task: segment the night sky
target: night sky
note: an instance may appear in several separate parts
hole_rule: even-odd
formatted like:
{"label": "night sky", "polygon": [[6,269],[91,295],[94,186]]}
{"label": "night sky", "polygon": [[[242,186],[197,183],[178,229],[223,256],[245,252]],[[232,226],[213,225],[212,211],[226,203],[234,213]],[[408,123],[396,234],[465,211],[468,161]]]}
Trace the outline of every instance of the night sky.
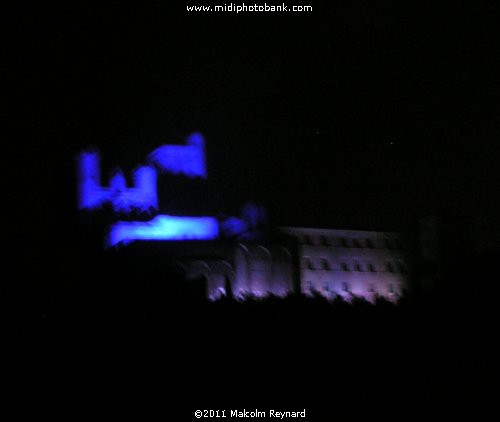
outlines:
{"label": "night sky", "polygon": [[[206,137],[209,179],[196,188],[186,180],[190,194],[168,178],[160,179],[162,212],[185,210],[185,214],[220,211],[236,214],[246,200],[263,201],[276,224],[340,228],[405,230],[420,217],[435,213],[469,222],[478,234],[497,222],[496,144],[499,138],[499,71],[496,11],[482,6],[428,6],[399,2],[383,2],[382,6],[363,1],[337,2],[304,1],[314,7],[313,13],[207,14],[185,12],[185,5],[162,2],[132,6],[119,2],[95,8],[88,5],[19,5],[9,31],[9,63],[15,95],[10,102],[15,114],[13,164],[25,189],[18,202],[23,211],[36,210],[38,233],[45,235],[56,220],[60,226],[75,209],[74,186],[74,159],[78,151],[91,144],[100,148],[104,157],[103,173],[118,165],[128,172],[161,143],[180,143],[190,132],[199,131]],[[496,245],[495,236],[479,236],[476,243]]]}
{"label": "night sky", "polygon": [[[2,209],[8,212],[1,229],[1,336],[26,346],[27,353],[5,358],[4,403],[17,403],[15,414],[31,409],[39,417],[50,408],[50,421],[58,411],[65,419],[88,421],[105,414],[106,420],[193,420],[193,406],[217,406],[225,401],[252,408],[264,403],[286,410],[307,406],[308,420],[380,420],[396,420],[457,419],[455,415],[482,421],[498,400],[498,292],[499,206],[500,72],[499,6],[484,6],[482,1],[444,1],[288,0],[287,4],[313,5],[310,13],[187,13],[185,4],[216,4],[217,0],[156,1],[148,2],[101,1],[94,6],[87,2],[16,2],[12,11],[4,12],[2,70],[6,71],[2,120]],[[103,155],[102,175],[120,165],[127,175],[150,152],[163,143],[180,143],[195,130],[206,138],[209,179],[202,182],[162,175],[159,182],[161,212],[190,215],[237,214],[247,200],[266,203],[273,224],[346,229],[413,231],[419,218],[438,214],[449,236],[465,233],[452,249],[434,296],[410,298],[402,307],[330,304],[323,300],[291,297],[284,300],[202,303],[200,291],[163,268],[164,254],[135,255],[103,253],[103,227],[76,209],[76,156],[84,147],[97,146]]]}

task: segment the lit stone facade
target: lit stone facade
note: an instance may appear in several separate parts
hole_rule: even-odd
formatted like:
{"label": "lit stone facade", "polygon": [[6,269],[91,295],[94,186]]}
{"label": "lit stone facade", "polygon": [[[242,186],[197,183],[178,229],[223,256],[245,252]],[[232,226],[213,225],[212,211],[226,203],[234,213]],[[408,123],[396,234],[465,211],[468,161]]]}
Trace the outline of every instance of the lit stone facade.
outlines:
{"label": "lit stone facade", "polygon": [[299,292],[306,295],[320,294],[329,299],[340,297],[348,301],[357,296],[373,302],[377,296],[396,302],[410,284],[411,267],[409,239],[398,233],[291,227],[284,227],[279,229],[289,240],[286,245],[269,242],[262,244],[256,243],[204,242],[204,251],[190,249],[191,256],[179,260],[187,277],[191,279],[203,277],[207,284],[207,296],[211,301],[230,295],[241,299],[247,294],[258,297],[264,297],[270,294],[283,297],[294,292]]}
{"label": "lit stone facade", "polygon": [[161,243],[165,248],[165,255],[173,259],[183,270],[187,278],[205,278],[207,287],[207,297],[212,300],[231,295],[238,299],[249,295],[264,297],[271,294],[282,297],[294,292],[309,295],[318,293],[330,299],[340,296],[346,299],[361,297],[371,301],[379,296],[396,301],[409,286],[411,270],[408,240],[402,235],[395,233],[292,227],[279,228],[280,235],[273,239],[268,239],[267,213],[262,205],[246,204],[240,217],[218,218],[214,216],[194,216],[158,214],[157,169],[162,173],[182,174],[191,178],[206,178],[205,141],[200,133],[189,135],[184,145],[162,145],[146,157],[147,165],[139,166],[134,173],[134,187],[127,187],[123,173],[119,170],[112,175],[109,186],[101,186],[99,154],[96,150],[83,152],[78,157],[78,209],[96,210],[110,204],[117,215],[132,215],[139,210],[155,214],[149,221],[117,221],[110,227],[106,247],[118,247],[135,243]]}
{"label": "lit stone facade", "polygon": [[[178,262],[189,279],[204,278],[207,286],[207,297],[211,300],[216,300],[222,297],[231,295],[238,299],[244,298],[247,294],[257,297],[264,297],[271,294],[282,297],[294,292],[294,269],[292,261],[292,255],[288,249],[282,246],[274,246],[251,243],[240,243],[234,244],[230,247],[222,247],[215,241],[211,253],[202,252],[199,257],[180,258]],[[205,244],[204,248],[210,248],[210,244]],[[202,259],[203,255],[211,257]]]}
{"label": "lit stone facade", "polygon": [[404,289],[409,287],[411,268],[409,240],[403,235],[397,233],[309,228],[287,227],[280,229],[285,233],[295,238],[299,244],[298,249],[300,265],[300,290],[303,294],[310,295],[316,292],[328,298],[334,298],[339,295],[347,300],[353,297],[362,297],[373,302],[377,295],[393,301],[400,299]]}

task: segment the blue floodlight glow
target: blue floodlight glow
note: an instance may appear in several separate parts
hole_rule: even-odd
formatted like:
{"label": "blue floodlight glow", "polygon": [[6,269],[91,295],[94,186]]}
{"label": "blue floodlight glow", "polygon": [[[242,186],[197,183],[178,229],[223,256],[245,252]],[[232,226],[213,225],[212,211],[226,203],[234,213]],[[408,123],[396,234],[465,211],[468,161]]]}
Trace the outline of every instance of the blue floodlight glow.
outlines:
{"label": "blue floodlight glow", "polygon": [[219,226],[216,218],[212,217],[190,217],[163,215],[159,215],[149,222],[118,222],[112,226],[108,238],[107,246],[110,247],[121,243],[126,244],[136,240],[167,241],[190,240],[213,240],[219,238]]}
{"label": "blue floodlight glow", "polygon": [[206,178],[207,174],[205,156],[205,142],[203,136],[199,133],[193,133],[186,139],[186,145],[163,145],[156,149],[148,155],[149,162],[153,164],[162,172],[167,172],[175,174],[183,174],[189,177],[199,177]]}
{"label": "blue floodlight glow", "polygon": [[115,212],[124,213],[129,213],[133,211],[149,211],[158,209],[157,186],[157,178],[156,169],[175,174],[183,174],[189,177],[207,177],[205,154],[205,142],[203,136],[199,133],[193,133],[186,139],[186,145],[163,145],[158,148],[148,155],[147,159],[150,165],[138,167],[134,173],[134,187],[127,188],[124,174],[119,169],[112,174],[108,186],[101,186],[100,163],[99,153],[95,150],[82,152],[78,157],[78,209],[97,210],[105,205],[110,204]]}
{"label": "blue floodlight glow", "polygon": [[97,151],[87,151],[81,153],[78,158],[78,209],[85,209],[96,210],[107,204],[111,204],[115,212],[128,213],[135,210],[143,212],[158,208],[157,188],[156,184],[157,180],[156,170],[152,167],[148,166],[141,166],[136,169],[133,174],[134,182],[134,186],[127,189],[125,178],[123,174],[119,169],[112,174],[108,188],[101,186],[100,173],[100,157]]}
{"label": "blue floodlight glow", "polygon": [[263,206],[252,203],[247,203],[243,208],[240,218],[232,216],[221,221],[221,231],[224,236],[229,237],[233,237],[242,240],[255,240],[262,236],[261,227],[266,224],[267,216],[267,212]]}
{"label": "blue floodlight glow", "polygon": [[225,220],[221,222],[221,230],[224,236],[233,237],[240,236],[248,231],[248,226],[246,222],[239,218],[235,217],[230,217]]}

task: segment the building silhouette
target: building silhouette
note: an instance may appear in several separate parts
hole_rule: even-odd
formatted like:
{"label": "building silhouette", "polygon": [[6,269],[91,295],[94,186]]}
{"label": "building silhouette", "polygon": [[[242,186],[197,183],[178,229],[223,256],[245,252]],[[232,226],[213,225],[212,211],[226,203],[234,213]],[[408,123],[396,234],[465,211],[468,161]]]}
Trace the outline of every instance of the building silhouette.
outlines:
{"label": "building silhouette", "polygon": [[201,134],[191,134],[184,145],[162,145],[146,157],[147,165],[141,165],[134,173],[134,187],[127,187],[121,170],[113,173],[108,186],[101,186],[99,167],[99,154],[95,151],[87,151],[80,154],[78,162],[79,209],[94,210],[109,204],[118,215],[131,214],[142,209],[155,214],[147,221],[115,221],[109,229],[106,244],[108,248],[139,247],[156,247],[162,250],[160,256],[177,266],[187,279],[204,279],[206,284],[206,297],[212,301],[229,296],[240,299],[250,296],[263,297],[270,295],[282,297],[290,294],[321,295],[328,299],[342,298],[348,301],[358,296],[373,302],[378,296],[396,302],[410,286],[413,271],[411,240],[401,233],[297,227],[269,227],[266,209],[262,204],[247,203],[242,209],[241,215],[228,217],[171,215],[158,214],[157,173],[182,174],[191,178],[206,178],[205,143]]}

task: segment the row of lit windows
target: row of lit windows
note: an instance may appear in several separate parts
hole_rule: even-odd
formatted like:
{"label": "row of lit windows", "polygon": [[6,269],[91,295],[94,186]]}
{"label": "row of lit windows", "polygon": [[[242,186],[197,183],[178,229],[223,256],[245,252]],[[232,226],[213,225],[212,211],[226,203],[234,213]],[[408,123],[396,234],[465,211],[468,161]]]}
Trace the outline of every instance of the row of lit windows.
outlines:
{"label": "row of lit windows", "polygon": [[[343,271],[371,272],[378,272],[378,271],[373,264],[369,262],[363,265],[356,261],[351,264],[344,262],[340,263],[340,270]],[[303,263],[302,268],[312,270],[321,270],[332,271],[334,270],[332,266],[328,260],[324,258],[321,258],[321,265],[318,269],[310,259],[307,257],[303,259]],[[408,271],[407,270],[404,264],[399,261],[395,263],[386,260],[383,272],[384,271],[394,273],[396,272],[405,273]]]}
{"label": "row of lit windows", "polygon": [[[346,238],[342,237],[338,238],[334,237],[328,237],[323,235],[316,237],[308,235],[303,235],[301,238],[301,242],[306,245],[329,246],[352,248],[364,248],[369,249],[384,248],[392,250],[400,249],[401,250],[405,249],[403,243],[398,239],[386,239],[375,242],[369,238],[362,239]],[[378,246],[375,246],[377,242]]]}
{"label": "row of lit windows", "polygon": [[[343,292],[350,293],[351,289],[350,283],[344,282],[340,285]],[[368,284],[368,293],[382,293],[381,288],[378,292],[374,284]],[[333,293],[334,291],[328,282],[324,284],[323,290],[328,293]],[[387,284],[387,292],[390,294],[395,294],[396,292],[395,288],[393,284]],[[312,281],[305,282],[309,289],[309,291],[313,291],[317,289]]]}

